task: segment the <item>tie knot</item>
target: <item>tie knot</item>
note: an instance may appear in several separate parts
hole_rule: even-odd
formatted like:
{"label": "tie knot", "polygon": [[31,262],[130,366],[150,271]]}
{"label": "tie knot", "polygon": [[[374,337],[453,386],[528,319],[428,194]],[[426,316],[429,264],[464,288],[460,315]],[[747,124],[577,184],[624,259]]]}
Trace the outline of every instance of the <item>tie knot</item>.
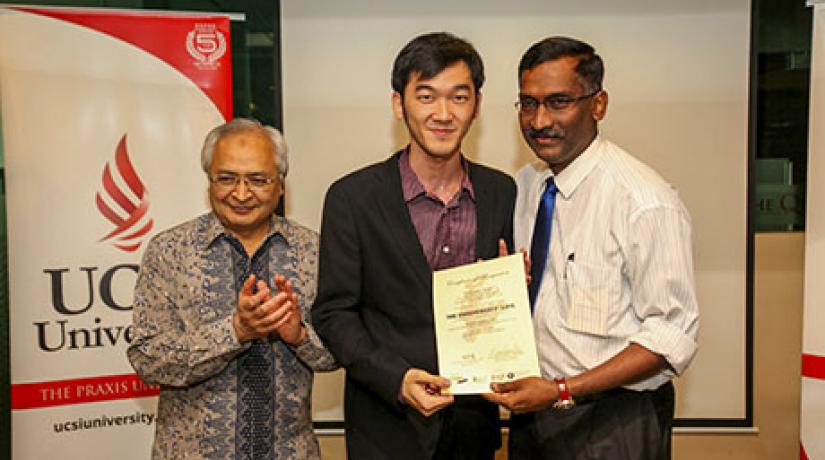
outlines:
{"label": "tie knot", "polygon": [[547,179],[546,184],[545,194],[550,194],[554,195],[557,193],[558,189],[554,181],[553,177],[551,177]]}

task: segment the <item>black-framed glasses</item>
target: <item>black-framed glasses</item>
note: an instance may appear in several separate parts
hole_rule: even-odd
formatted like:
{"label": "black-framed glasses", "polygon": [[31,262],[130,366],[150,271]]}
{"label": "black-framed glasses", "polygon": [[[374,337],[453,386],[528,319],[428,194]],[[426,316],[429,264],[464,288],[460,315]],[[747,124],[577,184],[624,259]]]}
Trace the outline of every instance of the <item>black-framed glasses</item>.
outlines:
{"label": "black-framed glasses", "polygon": [[230,191],[235,189],[242,180],[249,189],[253,191],[266,191],[278,178],[268,177],[258,174],[244,175],[246,174],[221,173],[214,176],[208,177],[215,186],[224,191]]}
{"label": "black-framed glasses", "polygon": [[592,92],[582,96],[574,97],[563,95],[552,95],[545,98],[540,102],[534,98],[527,96],[520,97],[514,104],[515,108],[522,114],[527,115],[534,115],[538,110],[539,105],[543,105],[546,110],[555,112],[564,111],[580,101],[593,97],[601,91],[601,87]]}

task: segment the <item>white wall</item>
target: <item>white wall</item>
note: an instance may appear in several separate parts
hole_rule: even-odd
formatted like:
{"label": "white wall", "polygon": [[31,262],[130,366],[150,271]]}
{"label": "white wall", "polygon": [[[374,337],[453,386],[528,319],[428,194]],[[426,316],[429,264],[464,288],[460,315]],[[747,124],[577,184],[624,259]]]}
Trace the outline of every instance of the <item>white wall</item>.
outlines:
{"label": "white wall", "polygon": [[[401,47],[418,33],[447,30],[472,41],[484,59],[487,73],[481,113],[463,146],[466,153],[472,159],[512,173],[533,157],[519,135],[513,102],[517,92],[516,67],[522,53],[534,42],[549,35],[568,35],[591,42],[606,62],[605,87],[611,99],[602,132],[666,176],[678,189],[693,217],[697,283],[702,320],[699,354],[688,372],[678,382],[677,416],[692,418],[741,418],[745,416],[745,326],[747,115],[750,1],[744,0],[711,1],[639,0],[573,2],[560,0],[496,2],[463,0],[449,1],[386,2],[317,0],[310,2],[283,2],[282,19],[285,133],[291,150],[291,171],[287,183],[287,215],[318,229],[325,190],[333,180],[368,163],[381,160],[406,143],[406,128],[391,115],[389,78],[393,59]],[[315,402],[317,419],[340,419],[340,375],[319,377]]]}

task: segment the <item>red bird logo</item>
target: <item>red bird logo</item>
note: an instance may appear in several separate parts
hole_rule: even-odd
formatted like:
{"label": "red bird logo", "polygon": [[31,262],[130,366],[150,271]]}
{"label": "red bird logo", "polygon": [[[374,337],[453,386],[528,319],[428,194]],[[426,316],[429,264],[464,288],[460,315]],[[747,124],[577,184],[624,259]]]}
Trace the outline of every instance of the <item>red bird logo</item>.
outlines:
{"label": "red bird logo", "polygon": [[[102,179],[103,191],[96,192],[95,203],[97,208],[105,218],[115,225],[115,229],[98,240],[102,241],[112,240],[112,244],[123,251],[132,252],[136,251],[143,242],[143,238],[152,228],[154,223],[152,218],[148,216],[149,203],[147,190],[134,168],[129,158],[126,146],[126,135],[124,134],[117,146],[115,153],[115,169],[126,188],[121,188],[113,176],[109,162],[104,166]],[[104,199],[101,192],[105,193],[111,203],[116,206],[114,210]]]}

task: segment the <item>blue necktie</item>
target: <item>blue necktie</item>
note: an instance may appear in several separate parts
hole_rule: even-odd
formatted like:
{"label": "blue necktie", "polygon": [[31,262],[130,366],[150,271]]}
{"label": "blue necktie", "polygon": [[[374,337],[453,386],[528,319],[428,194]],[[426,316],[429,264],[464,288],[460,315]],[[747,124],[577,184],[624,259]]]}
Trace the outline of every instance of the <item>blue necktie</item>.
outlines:
{"label": "blue necktie", "polygon": [[541,197],[539,207],[537,212],[530,250],[531,266],[531,282],[529,286],[529,295],[531,311],[535,309],[535,303],[542,279],[548,255],[551,235],[553,213],[556,193],[558,190],[554,182],[552,177],[547,179],[547,184],[544,192]]}

